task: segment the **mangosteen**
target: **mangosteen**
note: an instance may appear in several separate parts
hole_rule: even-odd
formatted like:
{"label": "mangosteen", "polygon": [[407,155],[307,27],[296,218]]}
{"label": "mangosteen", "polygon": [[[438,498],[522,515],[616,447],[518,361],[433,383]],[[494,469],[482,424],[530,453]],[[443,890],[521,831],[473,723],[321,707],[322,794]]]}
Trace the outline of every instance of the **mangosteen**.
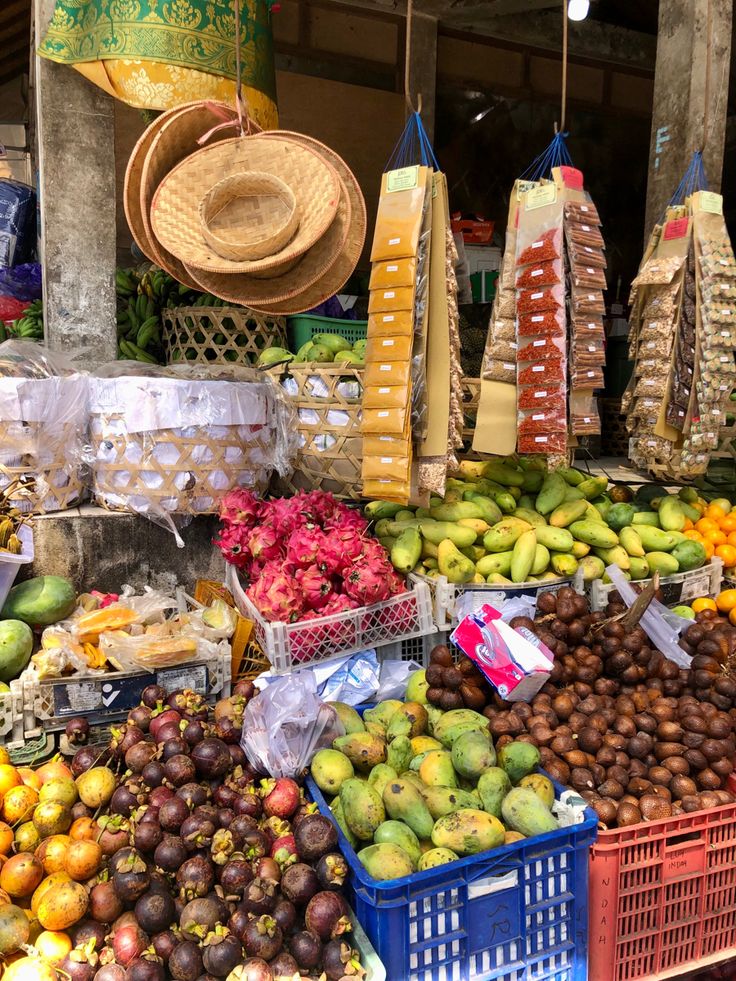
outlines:
{"label": "mangosteen", "polygon": [[180,724],[182,720],[180,713],[171,709],[167,709],[157,714],[154,712],[148,729],[157,743],[165,741],[165,737],[162,733],[165,726],[174,726],[175,730],[172,734],[174,736],[179,736],[181,731]]}
{"label": "mangosteen", "polygon": [[210,847],[216,828],[213,822],[195,812],[186,819],[180,827],[179,833],[187,849],[191,852]]}
{"label": "mangosteen", "polygon": [[137,797],[124,785],[120,785],[114,791],[109,803],[109,810],[111,814],[116,814],[127,818],[138,805]]}
{"label": "mangosteen", "polygon": [[269,914],[274,908],[277,900],[277,888],[274,883],[256,878],[247,885],[244,891],[242,905],[246,911],[255,915]]}
{"label": "mangosteen", "polygon": [[229,829],[236,815],[232,809],[228,808],[218,808],[218,822],[221,828]]}
{"label": "mangosteen", "polygon": [[323,946],[319,937],[308,930],[303,930],[293,935],[289,941],[289,951],[298,963],[300,970],[309,972],[318,966],[321,959]]}
{"label": "mangosteen", "polygon": [[238,743],[241,735],[241,726],[236,725],[231,718],[225,717],[216,723],[214,729],[214,736],[222,741],[227,745]]}
{"label": "mangosteen", "polygon": [[71,981],[93,981],[96,971],[96,967],[91,964],[86,951],[77,949],[70,951],[58,965],[58,971]]}
{"label": "mangosteen", "polygon": [[315,862],[325,854],[338,851],[338,840],[335,825],[327,818],[320,814],[312,814],[302,818],[294,832],[298,854],[304,862]]}
{"label": "mangosteen", "polygon": [[340,981],[344,977],[363,974],[359,959],[359,953],[352,949],[350,945],[341,940],[335,939],[326,944],[323,950],[322,963],[322,968],[327,977],[328,981]]}
{"label": "mangosteen", "polygon": [[254,862],[254,871],[256,876],[278,884],[281,879],[281,869],[278,863],[272,858],[263,856]]}
{"label": "mangosteen", "polygon": [[246,832],[242,836],[243,844],[242,849],[246,857],[252,861],[266,855],[270,850],[270,842],[268,836],[263,832],[256,828]]}
{"label": "mangosteen", "polygon": [[73,822],[81,818],[91,818],[95,813],[93,809],[88,807],[80,801],[78,801],[71,807],[71,817]]}
{"label": "mangosteen", "polygon": [[103,816],[97,822],[103,829],[97,840],[105,856],[110,856],[127,847],[129,843],[129,836],[130,826],[128,821],[119,815]]}
{"label": "mangosteen", "polygon": [[199,817],[210,821],[216,825],[218,821],[218,808],[210,803],[204,803],[196,806],[193,813]]}
{"label": "mangosteen", "polygon": [[305,923],[307,930],[313,932],[325,942],[339,936],[343,933],[352,929],[347,906],[342,896],[335,892],[323,891],[315,894],[308,903],[305,913]]}
{"label": "mangosteen", "polygon": [[168,962],[171,953],[178,942],[178,940],[173,930],[168,929],[161,932],[152,937],[151,944],[157,956],[161,958],[164,963]]}
{"label": "mangosteen", "polygon": [[274,981],[274,975],[268,964],[260,958],[247,958],[237,970],[237,981]]}
{"label": "mangosteen", "polygon": [[94,976],[94,981],[125,981],[126,970],[120,965],[112,963],[101,966]]}
{"label": "mangosteen", "polygon": [[90,940],[94,940],[95,944],[95,949],[99,950],[104,946],[106,937],[109,931],[107,925],[93,919],[83,919],[73,926],[69,932],[70,938],[74,947],[85,946]]}
{"label": "mangosteen", "polygon": [[182,751],[182,746],[189,747],[181,737],[180,721],[170,720],[151,730],[152,733],[155,737],[157,745],[162,748],[162,757],[163,755],[163,748],[169,741],[175,745],[169,750],[169,755],[173,755]]}
{"label": "mangosteen", "polygon": [[250,863],[242,859],[231,858],[221,868],[219,875],[219,883],[226,896],[233,896],[242,897],[244,889],[254,877]]}
{"label": "mangosteen", "polygon": [[150,883],[150,876],[145,862],[139,852],[131,848],[124,848],[117,852],[110,863],[113,874],[112,881],[118,897],[125,903],[133,903],[149,889]]}
{"label": "mangosteen", "polygon": [[179,787],[176,791],[176,796],[185,801],[190,809],[193,810],[197,807],[204,805],[209,798],[209,788],[200,784],[193,782],[189,782]]}
{"label": "mangosteen", "polygon": [[148,732],[153,713],[152,709],[145,705],[141,704],[130,710],[128,717],[128,722],[138,726],[144,733]]}
{"label": "mangosteen", "polygon": [[286,952],[282,951],[275,959],[270,962],[269,966],[275,978],[291,978],[299,974],[299,966],[293,956]]}
{"label": "mangosteen", "polygon": [[143,689],[141,696],[142,705],[152,709],[157,709],[157,703],[163,704],[167,696],[166,690],[161,686],[156,684],[152,684]]}
{"label": "mangosteen", "polygon": [[176,981],[197,981],[203,970],[203,962],[199,947],[195,942],[185,941],[176,946],[170,956],[167,967],[172,978]]}
{"label": "mangosteen", "polygon": [[307,803],[301,804],[291,819],[292,827],[292,832],[304,818],[310,815],[318,813],[317,805],[313,802],[309,802]]}
{"label": "mangosteen", "polygon": [[232,808],[239,795],[234,789],[222,783],[213,793],[213,803],[220,808]]}
{"label": "mangosteen", "polygon": [[156,848],[154,854],[154,861],[157,866],[166,872],[176,872],[183,864],[187,860],[188,853],[184,844],[180,839],[170,835],[165,835],[162,841]]}
{"label": "mangosteen", "polygon": [[138,899],[135,905],[135,915],[140,926],[149,935],[158,933],[168,928],[173,922],[175,915],[175,907],[173,897],[168,893],[161,893],[150,891]]}
{"label": "mangosteen", "polygon": [[245,928],[252,918],[251,914],[245,909],[241,902],[235,909],[228,920],[227,925],[231,932],[242,941],[244,934]]}
{"label": "mangosteen", "polygon": [[338,890],[343,886],[348,875],[349,869],[348,863],[342,854],[338,852],[334,852],[323,856],[319,860],[316,867],[316,873],[322,889],[331,890]]}
{"label": "mangosteen", "polygon": [[191,758],[181,753],[177,753],[166,760],[164,766],[167,780],[175,787],[179,787],[191,782],[195,779],[196,773],[195,764]]}
{"label": "mangosteen", "polygon": [[148,944],[148,938],[134,921],[118,926],[114,926],[112,938],[112,947],[115,959],[119,963],[125,967],[145,950]]}
{"label": "mangosteen", "polygon": [[297,914],[294,904],[287,900],[281,898],[277,903],[272,913],[273,918],[281,929],[285,936],[291,932],[296,922]]}
{"label": "mangosteen", "polygon": [[224,865],[238,849],[235,837],[229,829],[217,828],[215,831],[210,844],[210,851],[213,861],[218,865]]}
{"label": "mangosteen", "polygon": [[77,717],[68,721],[65,728],[65,732],[68,742],[71,746],[81,746],[87,743],[90,731],[90,726],[88,720],[82,717]]}
{"label": "mangosteen", "polygon": [[178,833],[182,823],[190,815],[190,810],[185,801],[178,797],[172,797],[161,805],[159,812],[159,820],[162,828],[165,832]]}
{"label": "mangosteen", "polygon": [[226,904],[216,894],[192,900],[184,908],[179,918],[179,926],[182,934],[186,939],[200,941],[215,928],[216,924],[226,922],[229,912]]}
{"label": "mangosteen", "polygon": [[137,774],[141,773],[146,765],[152,762],[158,751],[155,744],[144,740],[133,745],[125,754],[125,765],[132,773]]}
{"label": "mangosteen", "polygon": [[[156,786],[151,791],[149,795],[149,804],[160,809],[164,802],[170,799],[175,795],[171,788],[164,786]],[[165,779],[165,772],[161,764],[156,763],[151,765],[161,766],[161,780]]]}
{"label": "mangosteen", "polygon": [[112,737],[110,743],[110,748],[114,756],[119,759],[123,759],[128,750],[134,745],[144,739],[145,734],[137,726],[125,723],[120,728],[111,727],[111,731]]}
{"label": "mangosteen", "polygon": [[261,830],[268,836],[270,845],[271,845],[277,840],[287,835],[291,834],[291,824],[286,820],[280,817],[274,816],[270,816],[260,824]]}
{"label": "mangosteen", "polygon": [[191,757],[196,767],[196,771],[199,777],[205,779],[213,779],[224,776],[231,768],[231,758],[226,744],[219,739],[207,737],[192,748]]}
{"label": "mangosteen", "polygon": [[203,962],[206,971],[218,978],[226,978],[239,962],[243,959],[243,950],[240,940],[232,934],[220,930],[208,934],[203,943]]}
{"label": "mangosteen", "polygon": [[89,896],[89,914],[96,921],[103,924],[110,924],[123,913],[123,905],[116,893],[112,881],[106,881],[96,884],[91,890]]}
{"label": "mangosteen", "polygon": [[137,849],[146,854],[152,854],[163,839],[164,835],[160,825],[155,818],[153,820],[141,821],[135,825],[134,836],[134,844]]}
{"label": "mangosteen", "polygon": [[146,955],[142,957],[137,958],[129,964],[126,974],[126,981],[166,981],[166,973],[163,965],[156,955]]}
{"label": "mangosteen", "polygon": [[159,871],[149,872],[150,880],[149,891],[156,893],[164,893],[171,896],[171,891],[170,886],[165,874]]}
{"label": "mangosteen", "polygon": [[198,720],[194,720],[187,723],[182,732],[182,737],[190,747],[195,746],[206,737],[206,729],[204,723]]}
{"label": "mangosteen", "polygon": [[316,871],[305,863],[298,863],[286,868],[281,878],[281,891],[286,898],[297,906],[306,906],[319,890],[319,880]]}
{"label": "mangosteen", "polygon": [[283,933],[272,916],[262,915],[248,923],[244,932],[243,943],[247,956],[260,957],[268,961],[277,956],[283,946]]}
{"label": "mangosteen", "polygon": [[253,698],[256,693],[256,688],[252,680],[242,680],[237,682],[233,688],[232,693],[233,696],[242,696],[247,701]]}
{"label": "mangosteen", "polygon": [[134,820],[138,823],[159,823],[159,807],[150,805],[146,805],[139,808],[134,816]]}
{"label": "mangosteen", "polygon": [[188,756],[189,750],[189,745],[180,735],[175,735],[170,737],[166,736],[164,741],[162,730],[162,738],[158,743],[162,746],[161,753],[161,757],[164,763],[165,763],[173,757],[177,755],[181,755]]}
{"label": "mangosteen", "polygon": [[161,786],[166,776],[164,766],[159,761],[155,760],[146,764],[141,772],[141,776],[145,784],[150,788],[156,788]]}
{"label": "mangosteen", "polygon": [[214,865],[211,861],[200,855],[195,855],[185,861],[178,870],[176,874],[176,882],[180,889],[181,897],[189,900],[207,895],[214,887],[215,881]]}
{"label": "mangosteen", "polygon": [[244,751],[240,745],[236,744],[228,744],[228,749],[230,756],[232,766],[243,766],[247,763],[247,758]]}

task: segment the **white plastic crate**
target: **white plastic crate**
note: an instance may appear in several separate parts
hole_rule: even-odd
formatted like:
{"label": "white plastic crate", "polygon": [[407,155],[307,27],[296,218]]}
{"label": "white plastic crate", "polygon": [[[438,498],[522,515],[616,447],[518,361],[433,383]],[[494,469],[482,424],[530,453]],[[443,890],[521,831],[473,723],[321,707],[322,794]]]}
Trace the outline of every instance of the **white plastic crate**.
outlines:
{"label": "white plastic crate", "polygon": [[563,577],[553,580],[509,585],[499,584],[467,584],[461,585],[450,583],[445,576],[430,578],[412,574],[413,581],[426,583],[431,590],[434,620],[437,627],[445,630],[456,624],[455,616],[457,599],[460,594],[470,591],[477,593],[507,597],[527,596],[532,598],[551,590],[555,591],[563,586],[572,586],[579,593],[583,593],[583,581],[580,575],[573,577]]}
{"label": "white plastic crate", "polygon": [[33,562],[34,556],[34,546],[33,533],[30,527],[24,524],[19,528],[18,535],[22,545],[22,554],[0,553],[0,610],[4,604],[9,592],[13,585],[21,566]]}
{"label": "white plastic crate", "polygon": [[433,632],[425,635],[393,642],[380,647],[377,652],[379,663],[390,660],[416,661],[426,668],[429,664],[429,660],[432,649],[437,645],[448,643],[449,631],[433,629]]}
{"label": "white plastic crate", "polygon": [[241,614],[254,622],[253,636],[277,673],[286,673],[306,665],[373,648],[430,634],[435,630],[432,613],[431,591],[425,582],[414,581],[407,592],[376,604],[293,624],[266,621],[248,598],[233,567],[228,565],[226,569],[225,584],[230,591]]}
{"label": "white plastic crate", "polygon": [[9,682],[10,691],[0,693],[0,744],[9,749],[22,745],[24,741],[23,720],[23,689],[22,682],[18,679]]}
{"label": "white plastic crate", "polygon": [[[670,607],[680,604],[686,604],[699,597],[715,597],[721,589],[723,566],[722,560],[714,556],[709,563],[699,569],[659,578],[663,604]],[[594,580],[590,586],[590,605],[592,611],[604,610],[608,604],[610,594],[616,590],[616,585],[609,583],[605,583],[601,580]],[[636,580],[635,585],[644,588],[651,580]]]}
{"label": "white plastic crate", "polygon": [[96,722],[111,721],[125,714],[139,703],[142,690],[150,684],[160,684],[170,691],[186,687],[208,696],[227,697],[231,692],[231,653],[220,654],[152,672],[144,671],[115,672],[98,674],[76,674],[68,677],[35,681],[22,678],[22,721],[26,739],[34,738],[43,731],[65,727],[69,719],[78,716],[85,716]]}

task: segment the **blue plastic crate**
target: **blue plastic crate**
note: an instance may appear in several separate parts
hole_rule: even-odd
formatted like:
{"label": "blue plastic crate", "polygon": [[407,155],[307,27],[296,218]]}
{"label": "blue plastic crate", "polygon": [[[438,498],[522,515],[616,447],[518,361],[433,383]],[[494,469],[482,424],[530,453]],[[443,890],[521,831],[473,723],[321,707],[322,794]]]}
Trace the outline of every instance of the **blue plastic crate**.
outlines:
{"label": "blue plastic crate", "polygon": [[[380,882],[369,876],[337,824],[340,847],[352,870],[346,896],[393,981],[587,981],[588,926],[588,851],[596,837],[597,815],[589,808],[583,823],[466,858],[404,878]],[[310,776],[306,783],[321,812],[334,821],[326,800]],[[564,789],[555,783],[557,796]]]}

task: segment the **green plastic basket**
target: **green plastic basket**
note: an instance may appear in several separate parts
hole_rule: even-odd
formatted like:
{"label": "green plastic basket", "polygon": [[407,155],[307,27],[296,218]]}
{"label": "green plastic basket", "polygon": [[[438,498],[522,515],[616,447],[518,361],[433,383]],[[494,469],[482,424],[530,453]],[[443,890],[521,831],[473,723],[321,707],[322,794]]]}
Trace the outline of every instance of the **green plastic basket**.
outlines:
{"label": "green plastic basket", "polygon": [[367,335],[367,321],[346,320],[309,315],[305,314],[287,318],[287,330],[292,351],[298,351],[301,346],[311,340],[314,335],[322,333],[341,334],[351,345],[360,340],[365,339]]}

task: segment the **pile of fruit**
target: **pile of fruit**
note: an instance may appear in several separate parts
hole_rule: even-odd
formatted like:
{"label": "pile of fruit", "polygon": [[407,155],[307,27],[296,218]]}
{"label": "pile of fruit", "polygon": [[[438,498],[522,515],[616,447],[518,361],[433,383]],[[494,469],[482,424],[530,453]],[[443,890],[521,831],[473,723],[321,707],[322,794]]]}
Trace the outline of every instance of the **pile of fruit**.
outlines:
{"label": "pile of fruit", "polygon": [[29,340],[44,340],[44,323],[43,300],[38,299],[30,303],[23,312],[23,316],[12,323],[7,332],[10,338],[14,337]]}
{"label": "pile of fruit", "polygon": [[351,917],[340,890],[348,871],[333,824],[305,801],[300,787],[291,779],[259,779],[249,766],[239,742],[244,707],[255,690],[247,681],[209,711],[202,698],[189,690],[170,694],[152,684],[107,746],[84,746],[89,727],[82,718],[67,725],[68,738],[80,745],[69,766],[56,760],[35,770],[0,764],[3,822],[0,826],[0,954],[7,959],[3,981],[56,981],[58,975],[76,981],[192,981],[227,978],[231,981],[270,981],[284,976],[336,980],[361,973],[358,958],[350,943]]}
{"label": "pile of fruit", "polygon": [[241,570],[250,583],[246,595],[266,620],[284,622],[306,621],[376,603],[407,590],[403,579],[396,574],[382,545],[366,534],[368,523],[358,512],[337,501],[331,494],[320,491],[302,492],[289,498],[261,500],[248,491],[238,489],[229,493],[223,500],[220,517],[223,524],[217,544],[227,560]]}
{"label": "pile of fruit", "polygon": [[361,339],[352,343],[338,333],[318,333],[302,345],[295,354],[282,347],[270,347],[263,350],[259,356],[257,364],[262,367],[270,367],[279,365],[315,363],[322,364],[344,364],[349,366],[364,367],[367,339]]}
{"label": "pile of fruit", "polygon": [[[431,498],[429,508],[408,509],[386,502],[371,502],[364,513],[375,522],[375,533],[390,553],[394,567],[403,574],[412,571],[433,578],[444,576],[452,583],[516,584],[572,577],[580,569],[586,582],[602,578],[607,564],[617,564],[629,579],[642,581],[658,571],[662,577],[701,568],[720,546],[701,535],[703,513],[724,514],[727,500],[708,505],[691,489],[685,489],[676,497],[651,484],[641,489],[639,498],[630,501],[616,500],[606,494],[607,478],[590,476],[569,467],[548,474],[538,460],[524,457],[503,462],[462,462],[457,477],[448,479],[445,499]],[[627,489],[613,488],[614,497],[633,497]]]}
{"label": "pile of fruit", "polygon": [[370,876],[378,880],[396,879],[439,866],[479,852],[555,830],[560,826],[551,811],[555,790],[549,778],[535,772],[540,761],[539,751],[528,742],[508,742],[496,753],[488,729],[488,719],[470,709],[456,709],[446,712],[427,704],[424,671],[411,676],[406,701],[384,700],[360,716],[353,708],[335,702],[347,734],[335,740],[332,748],[319,750],[311,763],[311,776],[321,791],[331,799],[331,812]]}

